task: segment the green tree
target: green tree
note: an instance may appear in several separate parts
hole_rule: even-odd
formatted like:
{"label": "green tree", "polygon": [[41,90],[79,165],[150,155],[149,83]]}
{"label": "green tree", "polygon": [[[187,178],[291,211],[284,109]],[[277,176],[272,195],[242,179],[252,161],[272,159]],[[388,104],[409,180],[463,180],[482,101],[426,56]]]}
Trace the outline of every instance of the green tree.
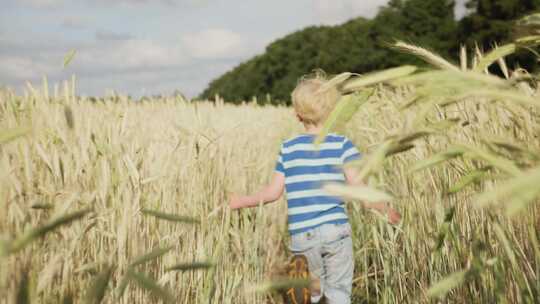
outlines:
{"label": "green tree", "polygon": [[366,73],[374,70],[407,63],[420,63],[417,58],[387,49],[389,44],[398,38],[425,46],[445,55],[449,55],[449,50],[455,42],[455,23],[453,9],[454,1],[446,0],[392,0],[388,6],[382,9],[374,20],[358,18],[339,26],[331,27],[326,26],[310,27],[291,34],[270,44],[263,55],[256,56],[210,83],[209,87],[199,97],[206,100],[218,94],[228,101],[237,102],[250,99],[255,95],[262,104],[266,101],[266,94],[271,94],[275,101],[289,102],[291,92],[300,77],[317,69],[322,69],[329,74],[336,74],[345,71],[360,73]]}
{"label": "green tree", "polygon": [[409,55],[399,54],[392,50],[388,49],[388,44],[397,40],[402,40],[429,48],[446,57],[455,57],[456,43],[456,31],[457,25],[454,14],[455,0],[391,0],[387,6],[382,8],[374,20],[369,36],[376,47],[375,69],[385,68],[406,63],[412,63],[421,64],[420,60]]}
{"label": "green tree", "polygon": [[[511,40],[514,21],[519,18],[532,12],[540,9],[540,0],[470,0],[465,4],[471,13],[460,21],[458,32],[458,39],[469,47],[474,47],[476,43],[480,48],[486,50],[492,49],[495,44],[501,44]],[[516,65],[518,61],[520,65],[530,70],[535,70],[537,66],[534,56],[525,51],[521,51],[507,59],[510,65]]]}

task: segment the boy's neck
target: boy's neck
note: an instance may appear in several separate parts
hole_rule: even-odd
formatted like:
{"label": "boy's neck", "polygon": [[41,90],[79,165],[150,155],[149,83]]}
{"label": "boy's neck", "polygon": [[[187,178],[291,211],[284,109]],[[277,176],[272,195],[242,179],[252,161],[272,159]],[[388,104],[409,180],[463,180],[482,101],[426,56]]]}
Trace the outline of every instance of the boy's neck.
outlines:
{"label": "boy's neck", "polygon": [[320,133],[323,127],[321,124],[315,125],[310,124],[308,125],[304,124],[305,130],[305,131],[307,134],[311,134],[316,135]]}

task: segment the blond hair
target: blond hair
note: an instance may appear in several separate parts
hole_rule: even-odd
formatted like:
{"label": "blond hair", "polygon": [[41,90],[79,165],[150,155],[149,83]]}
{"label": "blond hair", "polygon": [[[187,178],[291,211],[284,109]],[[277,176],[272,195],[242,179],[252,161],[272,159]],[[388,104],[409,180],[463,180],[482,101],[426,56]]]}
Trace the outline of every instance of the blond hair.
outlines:
{"label": "blond hair", "polygon": [[322,72],[317,72],[312,76],[305,76],[301,78],[292,93],[292,102],[296,113],[302,122],[306,124],[317,125],[323,123],[335,106],[340,96],[339,92],[335,86],[324,86],[328,81]]}

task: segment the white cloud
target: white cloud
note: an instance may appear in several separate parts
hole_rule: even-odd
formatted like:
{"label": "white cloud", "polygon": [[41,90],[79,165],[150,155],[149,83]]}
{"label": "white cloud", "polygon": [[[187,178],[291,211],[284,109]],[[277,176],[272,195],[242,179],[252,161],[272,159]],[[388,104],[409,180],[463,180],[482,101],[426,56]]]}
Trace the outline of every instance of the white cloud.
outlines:
{"label": "white cloud", "polygon": [[64,28],[77,30],[78,29],[83,29],[87,27],[87,21],[82,18],[75,16],[68,16],[63,19],[63,20],[61,24]]}
{"label": "white cloud", "polygon": [[[41,48],[0,40],[0,65],[2,69],[0,76],[0,85],[7,85],[22,92],[27,81],[39,84],[43,76],[47,76],[50,84],[56,83],[69,78],[73,74],[77,75],[79,93],[90,95],[103,95],[108,88],[136,96],[143,94],[168,94],[178,89],[188,96],[196,96],[204,87],[208,80],[224,72],[236,64],[235,60],[200,60],[193,58],[187,54],[180,42],[169,44],[158,41],[142,39],[132,39],[130,40],[104,41],[96,41],[83,45],[69,43],[57,48],[53,43],[40,46]],[[77,53],[67,70],[62,68],[62,61],[67,49],[76,49]]]}
{"label": "white cloud", "polygon": [[373,0],[369,1],[347,0],[314,0],[315,15],[319,23],[327,25],[334,25],[342,23],[348,20],[359,16],[370,17],[374,16],[377,12],[379,7],[386,4],[388,0]]}
{"label": "white cloud", "polygon": [[[318,22],[325,25],[337,25],[359,16],[367,17],[371,18],[377,14],[379,8],[387,4],[388,0],[372,0],[368,1],[348,0],[314,0],[315,15]],[[457,19],[463,17],[466,13],[465,4],[466,0],[456,0],[456,7],[455,11]]]}
{"label": "white cloud", "polygon": [[140,68],[156,68],[183,65],[187,62],[187,57],[182,49],[177,45],[170,45],[151,40],[139,39],[132,39],[128,40],[109,41],[108,43],[98,43],[80,50],[73,63],[75,66],[87,71],[99,70],[104,71],[109,70],[123,71]]}
{"label": "white cloud", "polygon": [[65,2],[63,1],[65,0],[19,0],[21,3],[35,8],[52,8],[57,7]]}
{"label": "white cloud", "polygon": [[94,3],[98,3],[104,5],[119,5],[119,4],[132,6],[137,5],[156,4],[174,6],[198,6],[205,5],[209,0],[86,0],[89,2]]}
{"label": "white cloud", "polygon": [[126,33],[121,33],[105,30],[97,30],[95,35],[97,40],[102,41],[128,40],[133,39],[134,39],[134,36]]}
{"label": "white cloud", "polygon": [[18,81],[24,81],[37,79],[43,76],[52,74],[55,70],[53,66],[49,64],[38,62],[30,58],[15,56],[0,56],[0,66],[2,66],[3,73],[8,74],[11,79],[15,79]]}
{"label": "white cloud", "polygon": [[172,0],[117,0],[113,1],[107,0],[98,0],[96,1],[110,4],[124,3],[135,4],[140,4],[159,3],[173,3],[176,1]]}
{"label": "white cloud", "polygon": [[[202,90],[208,80],[220,74],[237,63],[232,60],[200,60],[189,55],[181,42],[171,43],[146,39],[96,41],[82,44],[73,42],[69,43],[53,40],[43,43],[25,43],[14,38],[10,40],[0,39],[0,65],[2,69],[0,76],[0,85],[7,85],[19,89],[24,88],[25,81],[40,82],[43,76],[47,76],[51,84],[67,79],[73,74],[77,75],[80,92],[84,94],[103,94],[106,89],[115,89],[123,92],[137,95],[141,94],[140,88],[146,87],[148,93],[156,94],[161,93],[166,94],[178,89],[192,97]],[[62,68],[62,61],[66,53],[75,48],[77,52],[71,64],[66,70]]]}
{"label": "white cloud", "polygon": [[79,83],[80,93],[88,95],[103,94],[110,89],[125,94],[130,94],[135,97],[143,95],[164,94],[172,94],[175,90],[179,90],[188,97],[194,97],[204,89],[208,78],[211,78],[222,73],[231,67],[231,63],[215,62],[210,64],[202,63],[197,64],[166,69],[143,70],[130,73],[111,75],[107,77],[103,77],[81,74],[77,74]]}
{"label": "white cloud", "polygon": [[245,45],[244,40],[241,35],[232,31],[225,29],[221,29],[208,29],[193,33],[184,35],[181,39],[183,45],[192,57],[199,58],[211,58],[215,59],[222,58],[231,58],[240,56],[245,53]]}
{"label": "white cloud", "polygon": [[468,11],[465,5],[467,1],[463,0],[457,0],[456,2],[456,6],[455,13],[457,18],[459,19],[466,15]]}

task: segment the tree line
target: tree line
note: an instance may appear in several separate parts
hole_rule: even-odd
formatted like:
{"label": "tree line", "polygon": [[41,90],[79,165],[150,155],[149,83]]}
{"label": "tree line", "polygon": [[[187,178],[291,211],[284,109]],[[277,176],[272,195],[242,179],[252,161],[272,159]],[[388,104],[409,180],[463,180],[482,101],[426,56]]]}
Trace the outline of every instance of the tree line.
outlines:
{"label": "tree line", "polygon": [[[238,103],[256,97],[259,103],[286,104],[290,103],[290,94],[299,77],[320,68],[329,74],[336,74],[346,71],[363,74],[372,71],[404,64],[423,65],[415,57],[389,49],[388,45],[396,40],[401,40],[422,46],[434,51],[451,61],[457,61],[460,45],[466,45],[470,51],[477,45],[481,49],[486,50],[512,39],[513,34],[512,30],[514,20],[524,15],[540,9],[540,0],[468,0],[466,4],[467,12],[463,18],[456,20],[454,10],[455,0],[391,0],[386,6],[382,7],[373,19],[356,18],[338,26],[312,26],[288,35],[268,45],[264,53],[246,61],[211,82],[198,98],[203,99],[212,99],[217,94],[229,102]],[[508,58],[508,64],[513,67],[518,64],[530,71],[538,70],[537,57],[529,50],[523,50]]]}

